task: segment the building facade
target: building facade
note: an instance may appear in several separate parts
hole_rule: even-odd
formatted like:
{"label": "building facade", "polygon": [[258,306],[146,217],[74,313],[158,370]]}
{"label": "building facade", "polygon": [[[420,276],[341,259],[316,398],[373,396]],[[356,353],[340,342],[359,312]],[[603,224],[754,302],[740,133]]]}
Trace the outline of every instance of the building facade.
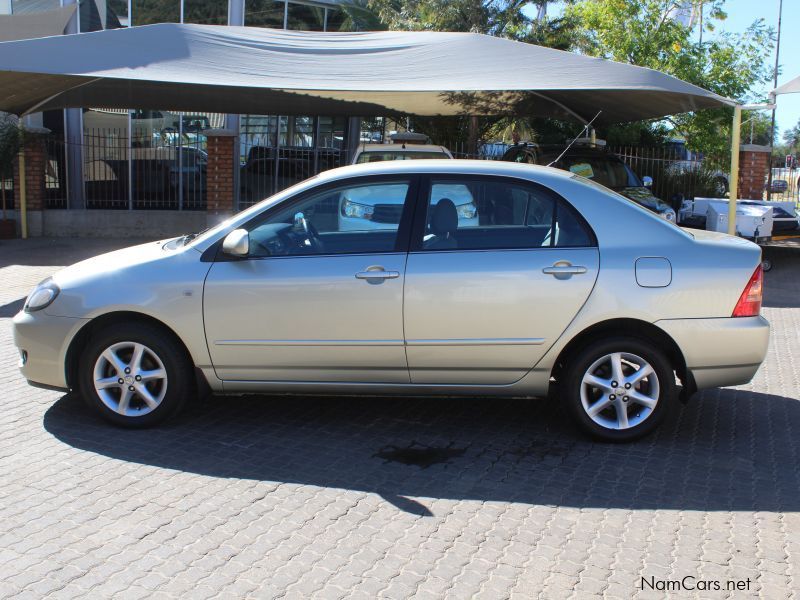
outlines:
{"label": "building facade", "polygon": [[[263,114],[185,113],[163,110],[85,108],[46,112],[26,117],[26,127],[50,130],[44,138],[45,170],[41,215],[32,206],[29,221],[31,235],[72,235],[169,234],[202,224],[208,205],[208,141],[215,131],[235,138],[231,168],[234,193],[232,210],[239,210],[319,171],[344,164],[359,138],[359,118],[318,115],[294,116],[271,115],[265,105]],[[363,29],[371,14],[356,1],[314,0],[81,0],[65,34],[80,34],[100,30],[167,22],[263,27],[313,31],[349,31]],[[57,9],[77,0],[0,0],[0,15],[41,12]],[[140,212],[136,215],[125,215],[125,211]]]}

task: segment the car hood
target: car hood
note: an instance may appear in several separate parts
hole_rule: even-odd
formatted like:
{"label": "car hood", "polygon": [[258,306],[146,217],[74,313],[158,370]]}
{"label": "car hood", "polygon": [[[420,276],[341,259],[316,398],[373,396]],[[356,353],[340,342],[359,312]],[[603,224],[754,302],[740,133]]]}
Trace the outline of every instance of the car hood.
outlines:
{"label": "car hood", "polygon": [[129,268],[169,259],[179,253],[188,251],[197,252],[189,247],[175,247],[174,244],[169,244],[170,240],[161,240],[125,248],[96,256],[74,264],[59,271],[53,276],[53,280],[63,289],[79,286],[100,276],[109,277],[109,285],[114,285],[114,277],[125,278],[125,273]]}

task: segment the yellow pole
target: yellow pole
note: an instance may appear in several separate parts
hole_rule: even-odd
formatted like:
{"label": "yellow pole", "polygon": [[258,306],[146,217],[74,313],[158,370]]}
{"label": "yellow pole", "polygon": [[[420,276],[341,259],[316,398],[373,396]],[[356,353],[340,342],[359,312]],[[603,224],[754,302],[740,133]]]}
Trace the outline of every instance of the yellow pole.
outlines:
{"label": "yellow pole", "polygon": [[728,234],[732,235],[736,235],[736,215],[738,192],[740,140],[741,120],[741,113],[742,109],[740,105],[734,106],[734,114],[732,124],[731,165],[730,171],[729,192],[728,229]]}
{"label": "yellow pole", "polygon": [[26,177],[25,161],[24,138],[18,156],[19,167],[20,203],[19,209],[20,213],[20,221],[21,237],[26,240],[28,236],[27,219],[27,200]]}

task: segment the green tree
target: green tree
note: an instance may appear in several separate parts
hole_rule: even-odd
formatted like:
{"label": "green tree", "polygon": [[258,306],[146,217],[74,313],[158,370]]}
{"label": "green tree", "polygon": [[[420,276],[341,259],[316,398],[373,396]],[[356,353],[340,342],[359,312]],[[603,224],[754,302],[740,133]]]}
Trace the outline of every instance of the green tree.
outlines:
{"label": "green tree", "polygon": [[[675,18],[686,4],[680,0],[583,0],[565,8],[565,15],[579,22],[578,49],[587,54],[655,69],[672,75],[726,97],[742,101],[754,99],[754,91],[769,82],[772,73],[767,60],[773,46],[774,32],[761,19],[756,21],[742,34],[717,33],[712,39],[700,39],[695,30]],[[676,115],[671,120],[676,130],[686,138],[688,145],[721,165],[727,162],[729,155],[730,124],[733,110],[723,108]],[[703,31],[714,31],[726,17],[723,0],[694,0],[694,10],[703,9]]]}
{"label": "green tree", "polygon": [[788,147],[787,152],[796,152],[800,150],[800,121],[795,126],[784,132],[783,138],[784,144]]}
{"label": "green tree", "polygon": [[[367,6],[387,29],[417,31],[422,30],[482,33],[564,50],[572,49],[576,39],[577,21],[569,17],[549,18],[545,15],[533,15],[526,9],[531,6],[539,8],[549,3],[545,0],[432,0],[367,0]],[[531,124],[523,117],[482,116],[476,120],[465,117],[411,117],[412,128],[425,133],[439,143],[463,147],[470,138],[470,132],[479,139],[502,137],[502,131],[514,128],[526,130]],[[406,115],[389,115],[396,121],[405,122]]]}

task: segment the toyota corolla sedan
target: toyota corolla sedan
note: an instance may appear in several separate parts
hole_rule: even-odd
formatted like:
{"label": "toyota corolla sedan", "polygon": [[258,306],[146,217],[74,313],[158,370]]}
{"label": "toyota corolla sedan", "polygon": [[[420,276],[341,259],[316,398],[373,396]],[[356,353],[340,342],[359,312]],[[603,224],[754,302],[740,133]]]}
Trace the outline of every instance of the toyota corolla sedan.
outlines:
{"label": "toyota corolla sedan", "polygon": [[[374,163],[331,170],[290,188],[199,235],[146,244],[102,255],[66,268],[35,287],[13,323],[22,372],[32,385],[79,392],[100,415],[119,426],[153,426],[209,390],[215,394],[274,393],[451,396],[526,396],[562,402],[582,430],[602,440],[627,441],[652,431],[678,402],[700,388],[748,383],[765,357],[770,326],[760,315],[763,283],[758,246],[723,234],[681,229],[599,184],[565,171],[531,165],[477,161],[435,160]],[[404,189],[402,211],[392,227],[341,228],[342,197],[394,195]],[[474,199],[477,221],[464,223],[456,200],[439,195],[441,189],[459,189]]]}

